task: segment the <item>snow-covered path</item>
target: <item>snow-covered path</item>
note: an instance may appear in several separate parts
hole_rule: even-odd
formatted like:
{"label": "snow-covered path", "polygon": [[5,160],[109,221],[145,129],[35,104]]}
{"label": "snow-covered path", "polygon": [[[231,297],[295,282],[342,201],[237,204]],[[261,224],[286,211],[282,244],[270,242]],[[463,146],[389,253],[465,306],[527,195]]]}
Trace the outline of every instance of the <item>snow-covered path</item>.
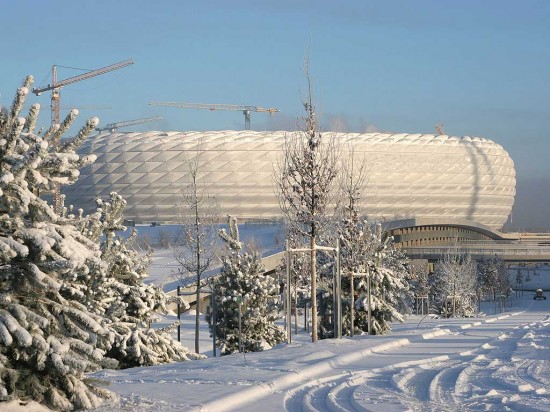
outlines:
{"label": "snow-covered path", "polygon": [[549,382],[549,355],[540,349],[534,358],[531,348],[536,349],[542,337],[535,338],[542,328],[546,337],[550,331],[550,317],[538,311],[528,311],[465,329],[450,328],[451,333],[423,340],[411,339],[411,343],[398,348],[382,352],[378,351],[350,365],[346,364],[332,369],[330,373],[320,375],[317,379],[287,393],[284,398],[285,410],[330,411],[387,411],[410,410],[418,411],[467,410],[503,410],[505,404],[512,410],[550,410],[550,400],[545,390]]}
{"label": "snow-covered path", "polygon": [[392,335],[338,340],[327,340],[312,344],[305,342],[306,335],[298,335],[297,342],[265,352],[154,367],[115,371],[103,371],[95,375],[112,380],[111,388],[123,396],[122,406],[128,410],[175,410],[304,411],[491,410],[550,411],[550,397],[545,388],[550,387],[550,301],[534,301],[527,295],[520,303],[520,307],[509,313],[477,319],[426,319],[418,325],[421,317],[411,317],[405,324],[395,325]]}

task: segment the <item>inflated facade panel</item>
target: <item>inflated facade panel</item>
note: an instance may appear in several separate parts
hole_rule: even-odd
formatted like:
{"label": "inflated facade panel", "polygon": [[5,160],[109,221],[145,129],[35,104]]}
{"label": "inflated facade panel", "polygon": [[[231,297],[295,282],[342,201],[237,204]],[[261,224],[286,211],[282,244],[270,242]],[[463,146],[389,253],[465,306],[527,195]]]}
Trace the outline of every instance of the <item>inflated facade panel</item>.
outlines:
{"label": "inflated facade panel", "polygon": [[[257,132],[246,131],[189,132],[158,132],[101,134],[90,138],[80,151],[84,154],[93,153],[98,157],[93,165],[82,170],[81,177],[75,185],[62,189],[68,197],[66,203],[92,210],[95,197],[107,198],[112,190],[124,196],[128,203],[125,217],[139,223],[157,222],[162,223],[180,221],[178,208],[183,186],[189,183],[189,167],[187,162],[199,155],[199,181],[219,202],[222,215],[230,214],[242,219],[281,219],[280,207],[275,192],[274,174],[275,164],[282,154],[283,145],[290,132]],[[416,134],[350,133],[334,133],[334,138],[342,144],[343,162],[349,147],[353,146],[356,161],[366,162],[368,173],[363,205],[369,218],[424,217],[464,219],[496,228],[502,227],[511,211],[515,194],[515,173],[513,161],[503,147],[485,138],[455,137]]]}

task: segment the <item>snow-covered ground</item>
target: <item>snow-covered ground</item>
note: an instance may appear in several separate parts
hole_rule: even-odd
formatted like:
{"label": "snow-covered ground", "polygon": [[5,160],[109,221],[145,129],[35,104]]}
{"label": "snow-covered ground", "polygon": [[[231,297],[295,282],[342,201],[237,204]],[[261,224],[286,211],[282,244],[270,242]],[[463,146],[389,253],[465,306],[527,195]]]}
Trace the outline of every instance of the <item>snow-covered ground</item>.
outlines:
{"label": "snow-covered ground", "polygon": [[[368,336],[320,341],[312,345],[306,332],[300,332],[291,344],[284,344],[265,352],[233,355],[224,357],[145,368],[99,371],[93,376],[111,381],[110,389],[121,395],[121,403],[114,409],[137,411],[237,410],[242,411],[393,411],[492,410],[550,411],[550,306],[550,300],[533,301],[533,293],[515,299],[512,311],[470,319],[434,319],[430,317],[410,316],[404,324],[394,324],[392,334],[384,336]],[[208,334],[204,330],[201,350],[212,350]],[[192,315],[187,319],[191,327]],[[188,338],[192,347],[192,334]]]}
{"label": "snow-covered ground", "polygon": [[[267,256],[282,250],[283,246],[282,235],[282,226],[275,224],[240,224],[239,229],[240,239],[247,245],[251,245],[260,252],[262,256]],[[146,283],[152,283],[159,286],[162,285],[165,292],[169,292],[175,290],[178,284],[182,284],[177,279],[179,265],[175,258],[175,251],[170,248],[157,248],[154,252],[150,269],[150,276],[146,279]],[[138,237],[145,239],[149,239],[150,242],[157,243],[163,232],[166,236],[171,239],[176,236],[180,228],[178,225],[166,225],[164,226],[140,226],[136,228],[138,232]],[[214,273],[218,273],[221,264],[218,260],[209,272]],[[228,225],[220,225],[220,228],[226,228]],[[131,227],[126,234],[130,233]]]}
{"label": "snow-covered ground", "polygon": [[[533,301],[533,292],[518,293],[509,312],[499,313],[499,306],[488,302],[483,309],[487,316],[473,319],[434,319],[430,317],[410,316],[404,324],[394,324],[391,335],[372,337],[366,336],[322,341],[311,345],[309,335],[301,330],[290,345],[285,344],[265,352],[212,359],[212,342],[205,323],[201,324],[200,351],[211,358],[206,360],[146,368],[97,372],[94,376],[111,381],[110,388],[121,395],[121,403],[105,410],[154,411],[158,410],[263,411],[329,411],[470,410],[476,411],[493,410],[550,411],[550,354],[550,301]],[[176,284],[171,275],[177,268],[171,249],[155,251],[149,282],[164,284],[164,290],[174,289]],[[278,227],[240,227],[241,237],[253,238],[264,255],[281,247],[273,242]],[[550,289],[550,266],[521,268],[525,289]],[[182,341],[188,348],[194,348],[194,313],[189,313],[182,318]],[[509,269],[513,286],[518,267]]]}

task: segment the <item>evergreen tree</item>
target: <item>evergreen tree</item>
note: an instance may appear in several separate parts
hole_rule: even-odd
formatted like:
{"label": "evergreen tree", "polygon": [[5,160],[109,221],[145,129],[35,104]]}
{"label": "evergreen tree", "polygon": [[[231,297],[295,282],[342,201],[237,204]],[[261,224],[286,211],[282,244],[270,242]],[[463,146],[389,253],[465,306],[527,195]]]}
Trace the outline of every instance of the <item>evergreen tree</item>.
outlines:
{"label": "evergreen tree", "polygon": [[368,332],[369,282],[370,276],[370,303],[372,323],[371,333],[380,334],[390,331],[390,322],[403,320],[402,313],[408,312],[409,296],[407,279],[409,275],[406,266],[407,258],[393,245],[393,239],[385,236],[380,225],[376,225],[374,233],[368,222],[359,218],[359,206],[367,177],[363,162],[358,165],[354,162],[354,152],[352,147],[349,147],[349,159],[343,166],[341,181],[342,196],[344,200],[343,215],[343,222],[340,233],[342,282],[342,293],[346,298],[342,304],[343,316],[343,332],[352,335]]}
{"label": "evergreen tree", "polygon": [[183,361],[203,357],[191,352],[179,342],[173,339],[171,334],[176,325],[165,329],[154,329],[149,327],[155,315],[167,313],[167,305],[178,298],[166,295],[161,288],[151,284],[145,284],[144,280],[149,274],[150,254],[140,256],[131,246],[135,235],[135,230],[129,239],[124,240],[117,232],[125,231],[123,213],[126,203],[121,196],[113,192],[108,203],[98,199],[96,212],[84,218],[79,217],[76,222],[82,233],[98,244],[105,267],[100,268],[84,277],[74,277],[71,282],[73,290],[80,287],[86,291],[84,295],[89,309],[110,319],[110,328],[114,333],[114,341],[106,349],[108,355],[118,360],[121,367],[145,366],[176,361]]}
{"label": "evergreen tree", "polygon": [[92,380],[85,378],[84,374],[104,366],[115,367],[117,362],[105,357],[105,351],[97,347],[101,340],[106,348],[111,341],[112,335],[104,318],[88,311],[79,299],[64,296],[63,291],[67,286],[65,279],[72,273],[84,275],[102,265],[101,252],[96,244],[78,231],[69,221],[59,215],[37,194],[44,191],[52,191],[54,184],[69,184],[75,181],[82,166],[92,161],[93,157],[80,158],[75,152],[76,148],[97,125],[97,118],[89,120],[74,139],[52,146],[48,145],[73,122],[77,111],[71,112],[62,125],[54,125],[42,135],[33,134],[40,105],[32,105],[27,118],[18,117],[32,82],[30,75],[18,91],[10,110],[0,114],[0,401],[15,399],[32,399],[56,410],[97,407],[106,399],[114,399],[114,394],[96,386]]}
{"label": "evergreen tree", "polygon": [[227,254],[223,258],[221,273],[213,283],[213,292],[215,297],[217,310],[215,324],[212,323],[212,314],[207,314],[207,319],[212,334],[215,329],[222,355],[226,355],[239,351],[239,311],[241,315],[241,348],[246,352],[261,351],[272,347],[285,340],[285,333],[283,329],[275,324],[278,293],[278,286],[276,280],[269,276],[263,275],[261,261],[258,252],[242,253],[243,246],[239,239],[237,223],[235,218],[229,217],[229,234],[224,229],[220,230],[220,237],[225,242]]}
{"label": "evergreen tree", "polygon": [[[371,334],[383,334],[390,331],[390,323],[396,321],[403,321],[403,314],[407,312],[410,304],[410,295],[408,281],[409,274],[406,265],[407,259],[400,251],[395,248],[392,238],[385,237],[379,224],[373,231],[365,220],[354,225],[352,220],[346,223],[341,240],[342,244],[343,265],[349,273],[353,274],[355,296],[352,301],[354,308],[354,334],[368,332],[369,284],[370,275],[370,301],[372,328]],[[351,333],[351,311],[349,307],[344,307],[343,330],[347,333]],[[350,290],[345,288],[349,283],[349,275],[347,281],[343,281],[343,291]]]}

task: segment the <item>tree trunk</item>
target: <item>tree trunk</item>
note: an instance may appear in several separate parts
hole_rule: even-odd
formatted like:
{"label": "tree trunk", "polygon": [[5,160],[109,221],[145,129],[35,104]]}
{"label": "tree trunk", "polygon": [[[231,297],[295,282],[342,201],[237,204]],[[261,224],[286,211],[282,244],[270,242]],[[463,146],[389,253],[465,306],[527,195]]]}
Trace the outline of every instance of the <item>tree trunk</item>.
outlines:
{"label": "tree trunk", "polygon": [[350,336],[354,337],[354,326],[355,306],[355,301],[354,297],[355,293],[354,288],[354,281],[353,274],[354,273],[350,272],[350,292],[351,296],[350,311]]}
{"label": "tree trunk", "polygon": [[310,249],[311,271],[311,295],[312,317],[312,342],[317,342],[318,338],[317,313],[316,285],[316,240],[315,235],[312,235],[310,239]]}
{"label": "tree trunk", "polygon": [[200,315],[199,307],[200,300],[201,278],[201,247],[200,220],[198,202],[197,188],[196,179],[196,174],[193,178],[194,182],[195,218],[195,224],[196,248],[197,269],[196,300],[195,330],[195,353],[200,353],[199,341]]}
{"label": "tree trunk", "polygon": [[298,332],[298,310],[297,312],[298,304],[297,284],[297,282],[296,282],[294,290],[294,307],[295,327],[295,334],[299,333]]}
{"label": "tree trunk", "polygon": [[199,342],[199,337],[200,315],[199,307],[200,299],[200,274],[197,278],[196,293],[196,306],[195,327],[195,353],[200,353]]}
{"label": "tree trunk", "polygon": [[372,286],[371,279],[371,275],[369,270],[367,281],[368,294],[367,295],[367,302],[368,308],[367,313],[368,331],[368,335],[372,335],[374,334],[372,330],[372,321],[371,300]]}

